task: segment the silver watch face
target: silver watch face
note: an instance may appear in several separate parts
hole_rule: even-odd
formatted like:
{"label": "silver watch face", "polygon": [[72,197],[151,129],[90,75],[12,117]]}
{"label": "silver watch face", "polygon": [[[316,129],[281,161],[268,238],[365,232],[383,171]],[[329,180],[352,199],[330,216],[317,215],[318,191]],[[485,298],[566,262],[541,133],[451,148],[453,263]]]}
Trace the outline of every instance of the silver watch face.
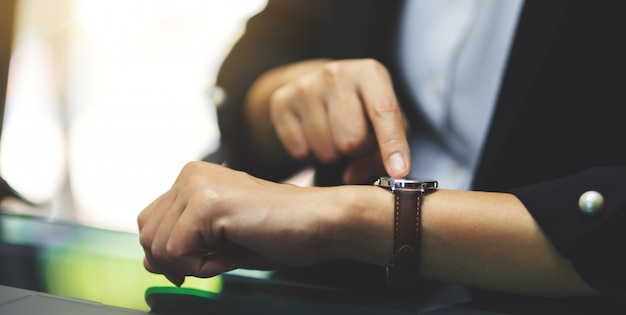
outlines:
{"label": "silver watch face", "polygon": [[388,177],[381,177],[375,181],[374,185],[391,189],[392,191],[398,188],[409,189],[414,189],[423,191],[434,190],[438,188],[438,183],[436,180],[419,178],[415,179],[396,178]]}

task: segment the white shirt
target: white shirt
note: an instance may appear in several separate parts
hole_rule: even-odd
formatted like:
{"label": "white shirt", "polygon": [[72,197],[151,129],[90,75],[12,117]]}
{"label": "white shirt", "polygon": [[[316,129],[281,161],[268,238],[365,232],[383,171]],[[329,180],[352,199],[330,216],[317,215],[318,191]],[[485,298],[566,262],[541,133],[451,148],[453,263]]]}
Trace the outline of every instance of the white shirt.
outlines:
{"label": "white shirt", "polygon": [[428,135],[420,128],[410,134],[412,161],[411,177],[433,178],[439,180],[441,188],[456,189],[469,189],[471,184],[490,122],[521,9],[523,0],[407,0],[401,27],[399,55],[404,77],[411,88],[412,96],[438,136]]}

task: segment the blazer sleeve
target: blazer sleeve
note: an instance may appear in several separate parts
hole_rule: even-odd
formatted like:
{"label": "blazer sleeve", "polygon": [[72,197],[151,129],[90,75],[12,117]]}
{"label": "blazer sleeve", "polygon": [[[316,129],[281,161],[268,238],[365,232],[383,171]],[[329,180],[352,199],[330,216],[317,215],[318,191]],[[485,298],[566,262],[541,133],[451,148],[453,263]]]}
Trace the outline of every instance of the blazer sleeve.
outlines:
{"label": "blazer sleeve", "polygon": [[[524,187],[511,191],[527,208],[559,252],[571,262],[581,277],[591,286],[600,291],[623,297],[626,295],[626,166],[617,167],[594,167],[572,176],[543,183]],[[579,196],[588,191],[595,191],[603,195],[604,203],[600,212],[594,215],[583,214],[578,205]]]}

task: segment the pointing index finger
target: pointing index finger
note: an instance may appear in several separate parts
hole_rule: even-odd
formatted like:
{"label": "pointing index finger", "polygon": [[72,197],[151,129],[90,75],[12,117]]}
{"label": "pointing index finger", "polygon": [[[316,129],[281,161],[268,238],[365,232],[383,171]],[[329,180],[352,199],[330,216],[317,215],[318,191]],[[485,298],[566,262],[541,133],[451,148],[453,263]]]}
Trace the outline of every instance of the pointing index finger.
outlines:
{"label": "pointing index finger", "polygon": [[399,105],[388,74],[380,64],[379,66],[385,74],[376,76],[364,82],[360,92],[367,113],[372,126],[381,152],[381,156],[386,170],[389,176],[396,177],[405,177],[408,173],[410,169],[410,151],[404,125],[404,117]]}

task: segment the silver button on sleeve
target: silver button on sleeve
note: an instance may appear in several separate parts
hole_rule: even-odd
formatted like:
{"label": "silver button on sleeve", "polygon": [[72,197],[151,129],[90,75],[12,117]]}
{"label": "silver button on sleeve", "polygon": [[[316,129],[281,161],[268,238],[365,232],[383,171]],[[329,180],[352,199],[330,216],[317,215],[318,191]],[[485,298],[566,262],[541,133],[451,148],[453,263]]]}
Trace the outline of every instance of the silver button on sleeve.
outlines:
{"label": "silver button on sleeve", "polygon": [[587,191],[580,196],[578,203],[580,210],[583,214],[593,216],[598,214],[602,211],[604,204],[604,198],[601,194],[596,191]]}

